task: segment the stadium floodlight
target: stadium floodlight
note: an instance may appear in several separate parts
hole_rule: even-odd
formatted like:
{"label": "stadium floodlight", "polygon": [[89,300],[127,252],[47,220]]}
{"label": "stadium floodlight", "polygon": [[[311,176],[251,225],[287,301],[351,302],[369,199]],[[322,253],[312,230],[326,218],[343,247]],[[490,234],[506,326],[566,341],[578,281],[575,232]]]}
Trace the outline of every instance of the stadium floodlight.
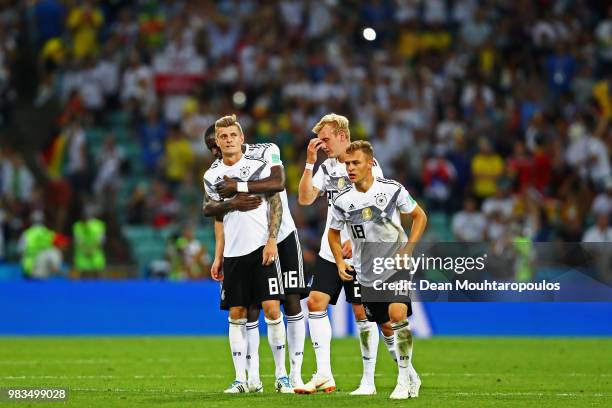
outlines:
{"label": "stadium floodlight", "polygon": [[233,102],[236,107],[241,107],[245,105],[246,101],[246,94],[242,91],[237,91],[233,94],[232,98]]}
{"label": "stadium floodlight", "polygon": [[377,35],[375,30],[373,28],[369,27],[363,29],[363,36],[365,40],[369,41],[373,41],[375,40]]}

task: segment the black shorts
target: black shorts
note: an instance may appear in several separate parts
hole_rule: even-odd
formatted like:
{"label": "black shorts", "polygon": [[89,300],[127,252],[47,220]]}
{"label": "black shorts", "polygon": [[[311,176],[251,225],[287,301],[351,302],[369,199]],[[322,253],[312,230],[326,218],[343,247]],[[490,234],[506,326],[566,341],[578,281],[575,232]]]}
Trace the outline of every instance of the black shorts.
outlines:
{"label": "black shorts", "polygon": [[285,295],[292,294],[300,294],[301,299],[307,297],[310,290],[307,285],[309,279],[304,272],[302,253],[297,232],[297,230],[295,230],[277,245],[283,281],[283,286],[285,291]]}
{"label": "black shorts", "polygon": [[[378,324],[383,324],[390,321],[388,311],[389,305],[393,302],[364,302],[363,304],[368,321],[377,323]],[[405,303],[408,307],[407,315],[408,317],[412,315],[412,308],[410,302],[397,302],[398,303]]]}
{"label": "black shorts", "polygon": [[276,262],[266,266],[262,265],[262,258],[263,246],[246,255],[237,257],[224,257],[224,263],[223,267],[224,275],[224,279],[221,286],[221,310],[227,310],[231,307],[241,306],[246,307],[253,304],[261,304],[261,302],[268,300],[284,300],[284,291],[280,267],[280,263]]}
{"label": "black shorts", "polygon": [[335,305],[342,289],[344,287],[346,299],[348,303],[357,304],[362,304],[361,297],[360,286],[355,276],[352,281],[342,281],[338,274],[336,264],[328,261],[318,255],[313,276],[313,281],[311,290],[325,293],[330,296],[330,304]]}

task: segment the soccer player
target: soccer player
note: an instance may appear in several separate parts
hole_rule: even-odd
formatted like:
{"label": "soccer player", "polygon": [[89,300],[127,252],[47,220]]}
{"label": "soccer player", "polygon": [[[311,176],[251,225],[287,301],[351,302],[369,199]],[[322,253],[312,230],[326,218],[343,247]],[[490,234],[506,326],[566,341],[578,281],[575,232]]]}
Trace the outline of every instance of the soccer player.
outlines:
{"label": "soccer player", "polygon": [[[242,144],[242,150],[248,157],[263,160],[270,166],[270,177],[246,182],[246,186],[250,193],[236,193],[239,187],[236,181],[226,176],[217,186],[220,197],[227,198],[235,195],[235,199],[217,202],[208,200],[205,204],[204,209],[206,215],[224,215],[227,211],[220,207],[230,205],[236,199],[247,200],[252,198],[251,193],[280,193],[283,209],[281,224],[278,236],[278,251],[286,298],[282,301],[287,321],[287,336],[290,359],[290,382],[292,386],[302,385],[301,371],[305,334],[305,323],[301,308],[300,299],[307,296],[308,290],[304,273],[301,249],[295,224],[290,214],[286,192],[284,188],[284,173],[278,147],[273,144]],[[259,376],[259,358],[258,354],[259,340],[258,322],[260,311],[260,305],[251,305],[248,311],[246,327],[247,331],[247,366],[249,390],[253,392],[264,391]],[[223,222],[216,220],[215,225],[216,251],[215,261],[212,268],[212,273],[218,280],[223,266],[223,254],[224,247]],[[205,142],[210,151],[220,160],[222,155],[215,139],[214,125],[205,132]]]}
{"label": "soccer player", "polygon": [[[379,338],[378,328],[375,323],[369,322],[361,302],[360,287],[357,281],[343,282],[338,276],[334,258],[329,245],[327,235],[331,219],[329,208],[334,198],[341,192],[352,187],[344,163],[347,148],[350,143],[349,121],[346,117],[332,113],[324,116],[314,127],[313,132],[318,136],[310,141],[307,151],[307,162],[299,186],[299,195],[298,200],[301,205],[310,205],[323,193],[327,194],[328,208],[325,231],[322,237],[320,250],[308,299],[310,333],[316,359],[317,369],[311,380],[302,387],[295,387],[295,393],[310,394],[318,391],[331,392],[336,388],[330,362],[331,325],[327,313],[328,304],[335,304],[343,287],[347,301],[351,303],[359,331],[360,343],[363,365],[363,375],[359,387],[350,394],[355,395],[375,395],[374,375]],[[382,327],[385,343],[390,353],[394,358],[393,332],[390,326]],[[352,258],[351,242],[347,231],[342,231],[343,258]],[[328,156],[313,177],[313,168],[317,158],[317,153],[321,148]],[[380,166],[373,159],[373,173],[382,177]]]}
{"label": "soccer player", "polygon": [[[221,292],[222,309],[229,310],[229,338],[236,375],[235,380],[224,393],[245,393],[250,391],[246,379],[247,331],[246,327],[248,306],[261,303],[268,328],[268,337],[275,364],[276,390],[283,393],[293,392],[285,367],[285,346],[286,334],[280,309],[280,300],[284,298],[284,289],[278,256],[277,239],[281,223],[283,209],[280,194],[265,195],[264,203],[256,208],[248,211],[230,211],[223,216],[223,280]],[[211,200],[224,201],[217,188],[226,176],[236,179],[241,183],[266,177],[270,174],[270,166],[263,160],[246,156],[242,151],[244,136],[241,127],[234,115],[222,117],[215,122],[216,143],[222,154],[222,159],[214,162],[204,175],[205,193]]]}
{"label": "soccer player", "polygon": [[[339,194],[334,200],[332,206],[332,218],[328,235],[329,244],[335,260],[339,277],[346,282],[354,282],[353,268],[358,281],[365,282],[361,261],[361,250],[364,242],[392,242],[400,245],[389,244],[395,252],[411,255],[412,250],[423,234],[427,221],[425,213],[400,183],[373,175],[374,161],[373,149],[370,143],[365,141],[357,141],[350,144],[346,152],[345,162],[349,178],[354,187]],[[390,321],[394,332],[397,361],[399,370],[396,387],[390,396],[391,399],[404,399],[418,397],[421,380],[411,367],[413,342],[408,320],[411,310],[410,302],[369,303],[365,301],[364,306],[369,320],[380,324]],[[351,230],[354,248],[353,267],[345,262],[340,236],[347,226]],[[409,223],[408,218],[412,218],[412,227],[406,243],[406,235],[401,225]]]}

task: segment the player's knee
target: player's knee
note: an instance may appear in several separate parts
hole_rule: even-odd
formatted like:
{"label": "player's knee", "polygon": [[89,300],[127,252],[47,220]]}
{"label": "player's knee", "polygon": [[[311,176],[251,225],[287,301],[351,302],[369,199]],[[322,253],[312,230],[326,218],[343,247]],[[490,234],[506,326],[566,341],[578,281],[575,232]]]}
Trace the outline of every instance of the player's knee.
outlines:
{"label": "player's knee", "polygon": [[389,319],[391,319],[391,323],[401,322],[402,320],[406,320],[408,317],[406,306],[402,305],[391,305],[389,308]]}
{"label": "player's knee", "polygon": [[257,305],[253,305],[248,308],[247,317],[247,321],[249,322],[253,322],[258,321],[261,310],[261,308]]}
{"label": "player's knee", "polygon": [[353,304],[352,306],[354,315],[356,320],[366,320],[367,318],[363,305],[357,304]]}
{"label": "player's knee", "polygon": [[393,330],[391,326],[391,322],[387,322],[381,325],[380,326],[381,330],[384,335],[388,337],[393,335]]}
{"label": "player's knee", "polygon": [[243,307],[231,307],[229,311],[229,318],[234,320],[238,319],[242,319],[247,317],[247,309]]}
{"label": "player's knee", "polygon": [[327,305],[325,303],[320,297],[315,294],[314,295],[312,291],[307,300],[307,304],[309,312],[316,312],[323,311],[325,310]]}
{"label": "player's knee", "polygon": [[291,295],[287,295],[283,305],[286,316],[294,316],[302,312],[302,309],[300,301],[300,296],[293,294]]}
{"label": "player's knee", "polygon": [[274,302],[265,302],[263,305],[264,316],[268,319],[271,320],[276,320],[281,317],[280,310],[280,305],[278,301]]}

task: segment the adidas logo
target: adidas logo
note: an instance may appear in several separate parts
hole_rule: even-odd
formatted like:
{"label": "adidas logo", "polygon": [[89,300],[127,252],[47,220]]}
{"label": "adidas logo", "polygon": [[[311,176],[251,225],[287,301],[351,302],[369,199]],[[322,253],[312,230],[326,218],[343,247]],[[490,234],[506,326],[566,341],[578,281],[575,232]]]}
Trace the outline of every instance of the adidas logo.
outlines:
{"label": "adidas logo", "polygon": [[215,183],[219,183],[218,182],[222,181],[222,179],[219,175],[215,181]]}
{"label": "adidas logo", "polygon": [[352,203],[349,207],[349,210],[354,210],[355,208],[355,207]]}

